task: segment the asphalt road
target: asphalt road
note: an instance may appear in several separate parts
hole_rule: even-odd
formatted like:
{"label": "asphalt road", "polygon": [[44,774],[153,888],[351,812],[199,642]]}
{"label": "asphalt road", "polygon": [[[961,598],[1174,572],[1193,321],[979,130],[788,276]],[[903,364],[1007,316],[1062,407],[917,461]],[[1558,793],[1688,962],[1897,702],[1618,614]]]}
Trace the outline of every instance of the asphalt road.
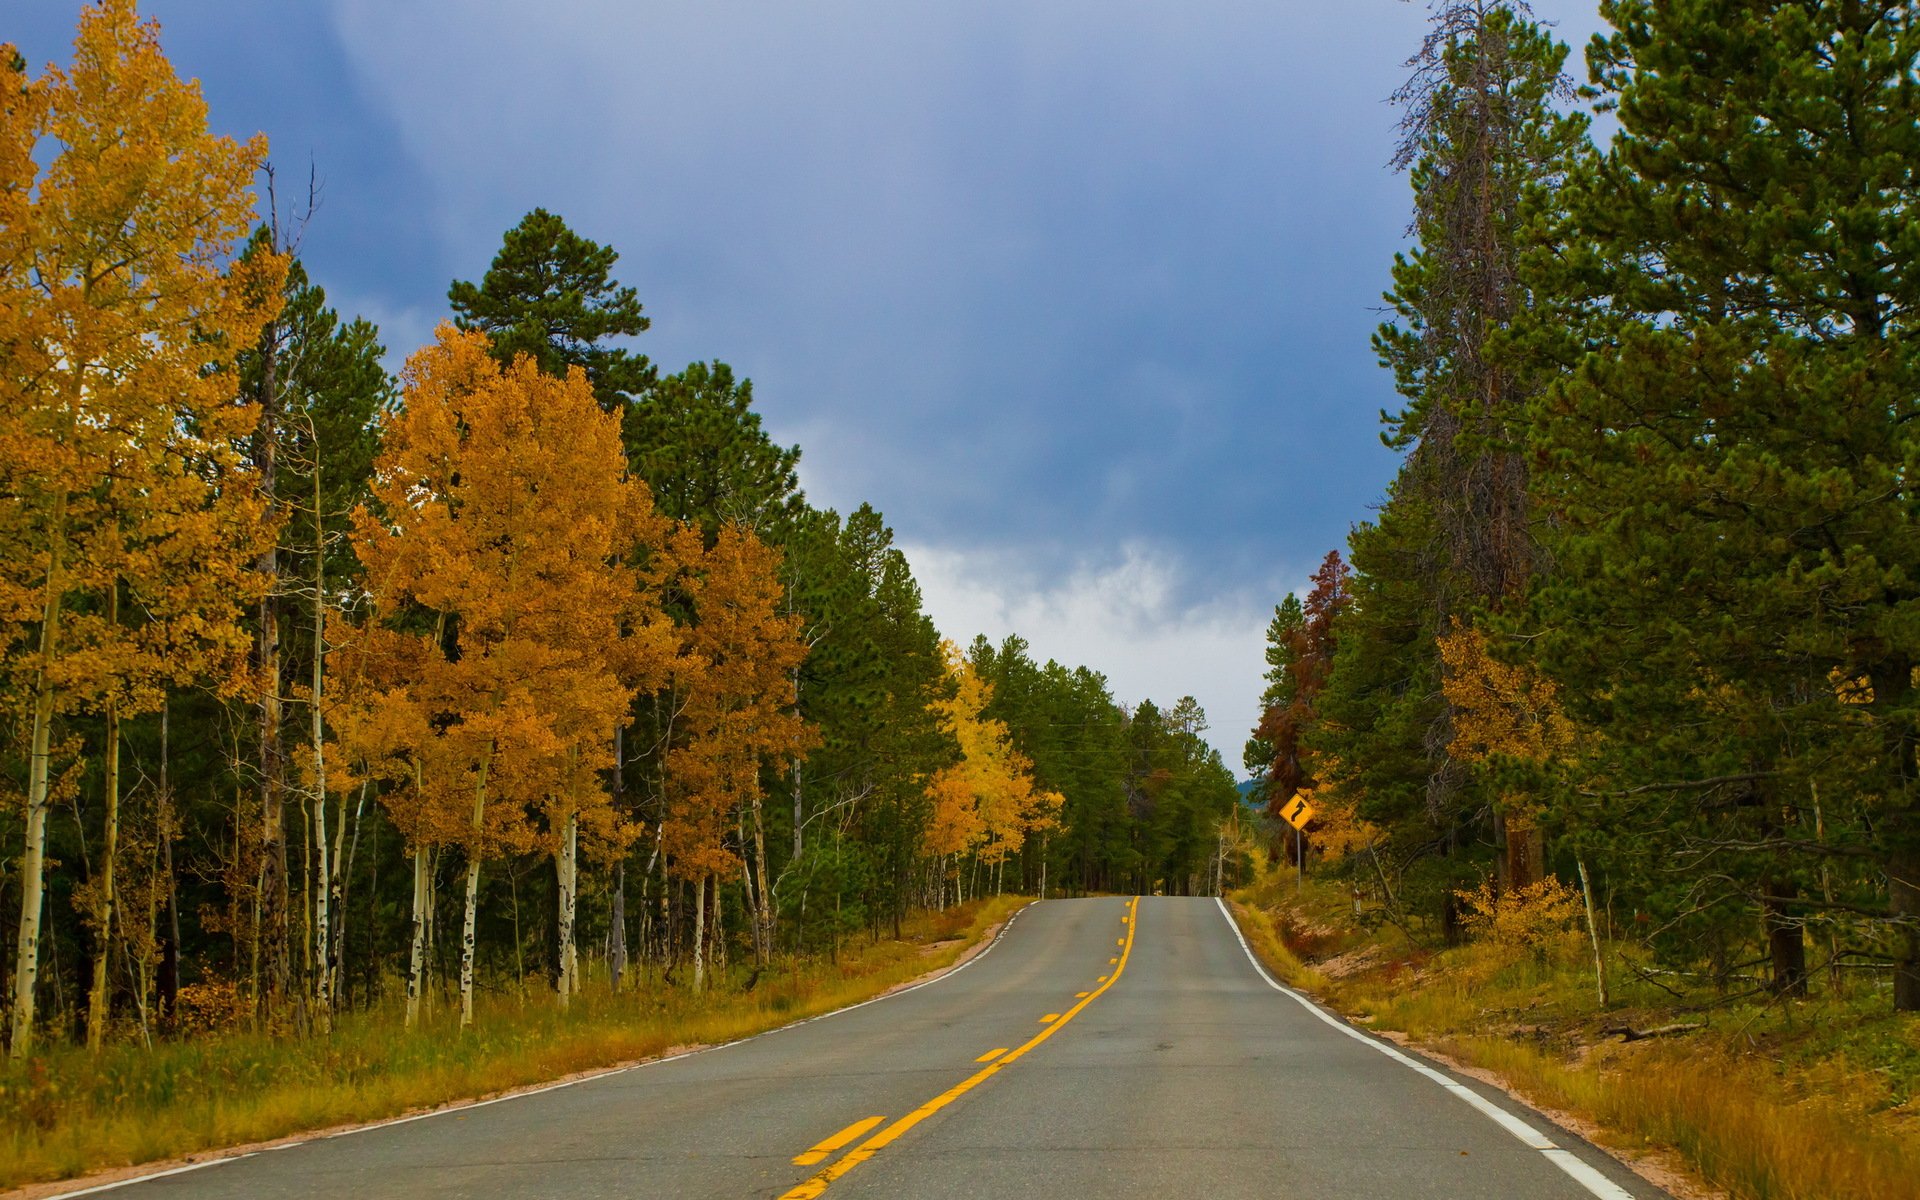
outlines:
{"label": "asphalt road", "polygon": [[746,1041],[549,1090],[317,1140],[115,1188],[119,1196],[273,1198],[764,1197],[909,1200],[960,1198],[1258,1197],[1262,1200],[1584,1200],[1666,1196],[1535,1112],[1354,1031],[1269,982],[1251,961],[1223,909],[1210,898],[1044,901],[1021,912],[996,945],[955,973],[908,992]]}

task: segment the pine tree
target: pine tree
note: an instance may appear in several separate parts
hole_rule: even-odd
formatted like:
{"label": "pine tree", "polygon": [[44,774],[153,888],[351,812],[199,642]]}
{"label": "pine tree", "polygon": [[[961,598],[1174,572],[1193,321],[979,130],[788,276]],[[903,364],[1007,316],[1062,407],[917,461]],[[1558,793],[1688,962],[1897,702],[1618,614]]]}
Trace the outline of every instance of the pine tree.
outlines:
{"label": "pine tree", "polygon": [[503,366],[526,354],[546,374],[562,378],[570,367],[582,367],[603,410],[621,411],[650,389],[657,374],[647,358],[621,347],[604,345],[607,339],[636,336],[650,327],[634,288],[618,285],[610,276],[619,254],[576,233],[558,216],[538,207],[505,233],[502,246],[479,284],[455,280],[448,294],[458,328],[485,333]]}
{"label": "pine tree", "polygon": [[647,482],[663,515],[699,526],[711,540],[725,523],[740,524],[779,542],[805,505],[797,477],[799,448],[778,446],[764,431],[759,413],[753,410],[752,381],[736,378],[727,363],[692,363],[682,372],[662,378],[627,412],[624,436],[634,473]]}
{"label": "pine tree", "polygon": [[[1541,565],[1529,507],[1528,468],[1520,444],[1528,399],[1540,390],[1545,376],[1524,356],[1503,352],[1503,332],[1529,305],[1517,271],[1529,195],[1549,195],[1585,139],[1586,119],[1555,111],[1571,90],[1562,72],[1566,49],[1530,20],[1525,0],[1453,0],[1437,7],[1431,31],[1411,63],[1416,73],[1394,98],[1407,107],[1397,165],[1411,168],[1418,247],[1396,259],[1390,302],[1397,320],[1381,327],[1374,343],[1408,405],[1388,418],[1388,443],[1410,451],[1393,499],[1421,504],[1440,550],[1421,582],[1432,624],[1428,647],[1457,620],[1472,622],[1524,600]],[[1471,785],[1470,773],[1447,757],[1455,714],[1443,694],[1422,742],[1427,752],[1429,804],[1437,814],[1482,806],[1487,797],[1452,794]],[[1520,887],[1543,871],[1544,846],[1537,825],[1510,831],[1496,795],[1490,801],[1503,878]]]}
{"label": "pine tree", "polygon": [[[1737,934],[1700,913],[1762,912],[1781,991],[1803,986],[1803,921],[1828,909],[1806,886],[1819,863],[1874,862],[1886,920],[1868,930],[1868,948],[1895,959],[1894,1006],[1920,1010],[1920,791],[1916,791],[1915,578],[1920,552],[1907,486],[1920,450],[1914,421],[1920,362],[1906,347],[1920,300],[1912,163],[1920,160],[1920,92],[1912,86],[1920,33],[1908,3],[1735,3],[1730,0],[1614,0],[1602,8],[1616,30],[1589,50],[1592,80],[1623,132],[1568,181],[1566,221],[1533,265],[1537,289],[1556,300],[1535,351],[1572,368],[1535,408],[1542,495],[1565,526],[1554,548],[1564,568],[1541,596],[1542,650],[1574,718],[1597,729],[1584,770],[1588,824],[1622,826],[1664,865],[1645,900],[1679,942]],[[1817,824],[1813,788],[1830,803]]]}

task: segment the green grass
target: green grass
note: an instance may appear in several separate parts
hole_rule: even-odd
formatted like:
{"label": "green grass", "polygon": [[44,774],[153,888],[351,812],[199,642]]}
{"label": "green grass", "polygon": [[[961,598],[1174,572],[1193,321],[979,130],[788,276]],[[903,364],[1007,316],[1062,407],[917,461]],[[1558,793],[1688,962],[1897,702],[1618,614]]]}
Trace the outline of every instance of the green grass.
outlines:
{"label": "green grass", "polygon": [[135,1044],[112,1044],[96,1054],[62,1045],[0,1068],[0,1189],[367,1121],[522,1087],[583,1071],[660,1055],[674,1047],[730,1041],[866,999],[950,963],[1026,901],[1003,896],[912,920],[902,940],[851,945],[834,965],[818,960],[782,963],[745,989],[746,970],[723,971],[703,996],[648,978],[618,996],[594,981],[565,1013],[547,996],[494,995],[477,998],[475,1027],[462,1034],[453,1005],[443,1003],[420,1031],[406,1031],[397,1004],[345,1016],[331,1036],[304,1038],[240,1032],[157,1044],[150,1050]]}
{"label": "green grass", "polygon": [[[1606,1131],[1605,1140],[1624,1149],[1669,1151],[1701,1179],[1742,1200],[1912,1200],[1920,1185],[1920,1017],[1891,1013],[1886,992],[1862,986],[1850,994],[1782,1004],[1759,1000],[1724,1002],[1709,994],[1675,996],[1619,968],[1623,948],[1610,946],[1612,1002],[1603,1009],[1594,990],[1590,954],[1580,936],[1535,953],[1481,943],[1428,952],[1389,926],[1358,927],[1345,889],[1311,883],[1296,897],[1290,883],[1266,880],[1237,894],[1238,910],[1250,941],[1276,974],[1374,1028],[1397,1031],[1463,1063],[1494,1072],[1529,1102],[1583,1116]],[[1627,1042],[1604,1031],[1618,1025],[1644,1030],[1677,1023],[1700,1023],[1697,1031]]]}

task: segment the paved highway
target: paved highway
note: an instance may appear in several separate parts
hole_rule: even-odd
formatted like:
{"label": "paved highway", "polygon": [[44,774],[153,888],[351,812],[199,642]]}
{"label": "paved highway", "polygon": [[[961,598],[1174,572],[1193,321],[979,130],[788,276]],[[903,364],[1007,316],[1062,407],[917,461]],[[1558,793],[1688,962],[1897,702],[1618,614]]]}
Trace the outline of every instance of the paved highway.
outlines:
{"label": "paved highway", "polygon": [[1044,1197],[1066,1200],[1175,1196],[1272,1200],[1650,1200],[1667,1195],[1512,1100],[1356,1032],[1271,982],[1252,962],[1223,908],[1208,898],[1105,899],[1041,901],[1019,914],[991,949],[949,976],[895,996],[739,1043],[535,1093],[330,1137],[116,1187],[117,1197],[287,1198],[752,1197],[846,1200]]}

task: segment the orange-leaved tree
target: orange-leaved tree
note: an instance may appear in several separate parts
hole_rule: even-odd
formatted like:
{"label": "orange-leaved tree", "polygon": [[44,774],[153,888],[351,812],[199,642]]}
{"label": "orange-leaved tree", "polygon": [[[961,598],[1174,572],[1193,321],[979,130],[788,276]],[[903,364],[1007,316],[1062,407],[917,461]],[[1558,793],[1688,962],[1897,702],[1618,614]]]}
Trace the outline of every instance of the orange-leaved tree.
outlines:
{"label": "orange-leaved tree", "polygon": [[695,885],[694,987],[705,986],[706,891],[711,877],[740,869],[743,860],[725,845],[727,830],[745,824],[741,840],[750,842],[752,873],[746,892],[752,910],[756,954],[764,964],[772,948],[774,908],[767,863],[761,765],[802,756],[818,742],[815,731],[792,708],[791,673],[808,654],[801,616],[787,611],[780,575],[781,552],[741,525],[722,526],[710,547],[697,527],[683,526],[672,536],[673,558],[684,573],[679,584],[691,611],[674,677],[676,715],[671,746],[667,753],[662,843],[670,873]]}
{"label": "orange-leaved tree", "polygon": [[231,251],[252,217],[250,184],[265,155],[264,138],[242,144],[210,134],[198,85],[178,79],[159,47],[157,27],[139,21],[130,0],[104,0],[82,12],[71,67],[30,78],[12,46],[0,46],[0,417],[0,667],[28,713],[27,833],[11,1020],[11,1052],[25,1055],[32,1045],[48,809],[55,785],[56,724],[66,717],[95,712],[106,719],[103,841],[86,915],[96,940],[88,1040],[100,1043],[108,1000],[106,948],[115,930],[120,720],[158,708],[170,683],[209,678],[236,692],[241,684],[239,615],[254,586],[244,567],[270,535],[237,445],[256,421],[229,366],[273,312],[284,262],[270,255],[236,266]]}
{"label": "orange-leaved tree", "polygon": [[[406,366],[404,407],[388,423],[372,489],[375,505],[356,514],[356,548],[389,643],[369,674],[383,683],[392,722],[371,721],[400,735],[387,753],[410,761],[415,779],[386,799],[417,857],[434,845],[457,844],[467,860],[460,965],[461,1024],[472,1023],[475,923],[481,865],[490,855],[531,849],[542,837],[537,815],[561,823],[546,841],[564,856],[576,843],[581,810],[607,804],[604,792],[581,781],[610,765],[613,736],[639,686],[656,682],[634,664],[650,656],[662,676],[672,634],[644,597],[632,557],[659,553],[665,532],[642,485],[627,478],[616,418],[602,412],[583,373],[547,377],[527,358],[503,369],[492,359],[485,336],[441,326],[435,344],[415,354]],[[652,656],[633,653],[634,639],[653,647]]]}

